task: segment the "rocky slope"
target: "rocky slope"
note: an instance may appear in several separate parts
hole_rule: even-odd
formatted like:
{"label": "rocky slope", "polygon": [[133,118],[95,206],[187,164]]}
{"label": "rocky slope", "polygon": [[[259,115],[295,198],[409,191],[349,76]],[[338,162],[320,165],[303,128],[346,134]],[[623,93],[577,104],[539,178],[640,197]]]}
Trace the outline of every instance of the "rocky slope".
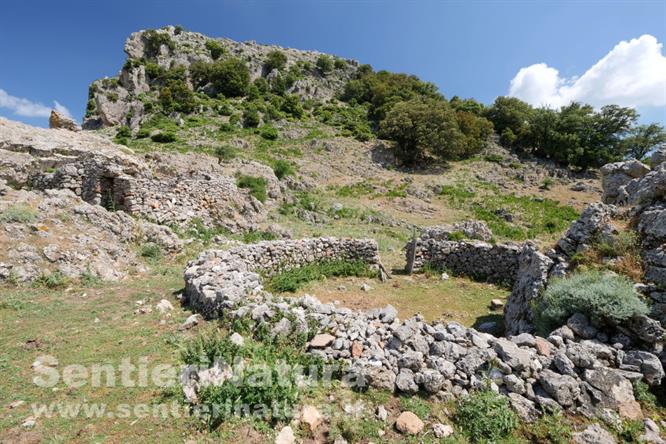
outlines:
{"label": "rocky slope", "polygon": [[[196,62],[212,63],[215,59],[206,43],[217,42],[226,54],[243,60],[249,68],[251,81],[264,77],[270,84],[290,71],[297,73],[286,89],[287,94],[294,94],[304,99],[325,101],[336,95],[357,69],[357,63],[351,59],[340,64],[329,74],[324,75],[315,66],[322,53],[315,51],[306,51],[259,44],[255,42],[238,42],[225,38],[215,39],[198,33],[181,30],[172,26],[156,30],[135,32],[127,39],[124,49],[128,59],[118,76],[95,81],[90,88],[88,111],[83,126],[88,129],[126,124],[135,129],[150,113],[145,106],[157,97],[156,80],[146,74],[146,64],[151,62],[166,70],[181,68],[187,70]],[[278,49],[287,57],[284,68],[267,70],[265,61],[268,53]],[[191,84],[191,73],[187,71],[187,79]]]}

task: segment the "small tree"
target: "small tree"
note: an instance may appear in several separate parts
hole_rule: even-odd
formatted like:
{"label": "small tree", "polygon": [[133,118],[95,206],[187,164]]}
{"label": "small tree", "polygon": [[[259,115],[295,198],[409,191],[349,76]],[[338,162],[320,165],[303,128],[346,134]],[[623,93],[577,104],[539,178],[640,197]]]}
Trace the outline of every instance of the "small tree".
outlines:
{"label": "small tree", "polygon": [[205,47],[210,51],[212,59],[215,60],[219,59],[225,52],[224,46],[219,42],[215,40],[209,40],[205,42]]}
{"label": "small tree", "polygon": [[212,63],[208,70],[202,70],[202,75],[207,75],[215,90],[227,97],[233,97],[244,96],[247,92],[248,87],[250,83],[250,77],[249,70],[245,62],[237,58],[230,58]]}
{"label": "small tree", "polygon": [[445,101],[413,99],[409,101],[397,103],[387,115],[385,120],[381,122],[379,132],[380,136],[397,142],[397,156],[403,163],[411,165],[428,157],[434,156],[446,159],[458,158],[464,150],[464,137],[457,125],[455,113]]}
{"label": "small tree", "polygon": [[325,75],[333,70],[334,66],[334,60],[330,56],[326,55],[320,55],[316,61],[316,65],[320,72]]}
{"label": "small tree", "polygon": [[623,142],[626,148],[627,155],[638,160],[642,159],[652,150],[661,144],[666,143],[666,133],[661,125],[654,123],[647,125],[641,125],[637,126],[630,131],[629,135]]}
{"label": "small tree", "polygon": [[268,53],[264,65],[268,73],[274,69],[282,70],[286,66],[287,60],[287,56],[281,51],[277,50],[273,50]]}

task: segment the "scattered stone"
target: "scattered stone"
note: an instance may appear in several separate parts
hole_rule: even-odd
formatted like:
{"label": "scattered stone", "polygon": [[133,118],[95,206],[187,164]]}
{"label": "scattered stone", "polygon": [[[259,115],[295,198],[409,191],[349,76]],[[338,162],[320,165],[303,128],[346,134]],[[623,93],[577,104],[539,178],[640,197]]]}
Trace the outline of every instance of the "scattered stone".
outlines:
{"label": "scattered stone", "polygon": [[383,405],[379,405],[376,410],[376,415],[377,419],[378,419],[385,422],[386,421],[388,417],[388,413],[386,409]]}
{"label": "scattered stone", "polygon": [[237,346],[243,346],[244,342],[244,340],[243,336],[236,332],[234,332],[229,338],[230,342],[236,345]]}
{"label": "scattered stone", "polygon": [[440,277],[441,280],[446,281],[444,280],[449,280],[449,276],[448,273],[444,272],[443,272]]}
{"label": "scattered stone", "polygon": [[35,427],[36,423],[36,419],[32,416],[30,416],[25,419],[21,425],[23,428],[30,429]]}
{"label": "scattered stone", "polygon": [[161,313],[164,314],[168,312],[173,310],[174,308],[171,302],[165,299],[162,299],[156,306],[157,310]]}
{"label": "scattered stone", "polygon": [[453,435],[454,431],[453,427],[447,424],[447,425],[440,423],[436,423],[432,425],[432,430],[435,437],[439,439],[446,438]]}
{"label": "scattered stone", "polygon": [[281,430],[277,435],[275,439],[275,444],[295,444],[295,436],[293,430],[290,426],[284,426]]}
{"label": "scattered stone", "polygon": [[361,288],[362,291],[367,292],[372,290],[372,287],[366,283],[363,283],[360,288]]}
{"label": "scattered stone", "polygon": [[324,419],[321,413],[315,407],[310,405],[305,405],[301,412],[301,421],[307,425],[310,432],[315,432],[318,427],[323,423]]}
{"label": "scattered stone", "polygon": [[16,400],[7,405],[7,408],[10,409],[15,409],[19,407],[25,403],[25,401],[21,400]]}
{"label": "scattered stone", "polygon": [[492,310],[498,310],[504,307],[504,302],[500,299],[492,299],[490,303],[490,306]]}
{"label": "scattered stone", "polygon": [[201,315],[197,314],[192,314],[194,315],[189,316],[178,329],[182,331],[183,330],[188,330],[199,324],[199,323],[202,319]]}
{"label": "scattered stone", "polygon": [[416,415],[412,412],[406,411],[401,413],[397,419],[395,424],[398,431],[404,434],[415,435],[421,432],[424,428],[424,424],[422,420]]}
{"label": "scattered stone", "polygon": [[616,441],[612,435],[598,424],[591,424],[583,431],[578,433],[574,433],[573,439],[576,444],[616,444]]}
{"label": "scattered stone", "polygon": [[319,349],[324,348],[332,344],[336,337],[329,334],[318,334],[312,338],[308,345],[311,348]]}

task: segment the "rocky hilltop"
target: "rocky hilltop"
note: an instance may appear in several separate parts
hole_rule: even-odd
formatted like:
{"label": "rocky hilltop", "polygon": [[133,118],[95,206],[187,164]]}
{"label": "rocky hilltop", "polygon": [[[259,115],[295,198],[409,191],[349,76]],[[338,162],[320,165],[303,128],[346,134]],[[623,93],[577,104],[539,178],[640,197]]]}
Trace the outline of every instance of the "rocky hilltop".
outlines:
{"label": "rocky hilltop", "polygon": [[[83,127],[89,129],[107,126],[127,125],[135,129],[150,114],[154,103],[159,100],[159,88],[164,85],[163,73],[182,70],[183,78],[192,89],[214,95],[219,93],[211,83],[194,85],[192,66],[198,64],[211,64],[222,55],[239,59],[246,63],[251,82],[263,77],[271,88],[279,87],[289,94],[293,94],[305,99],[325,101],[335,96],[356,71],[358,65],[354,60],[330,59],[331,67],[321,67],[316,64],[322,56],[331,57],[316,51],[305,51],[271,45],[262,45],[255,42],[239,42],[224,38],[213,38],[197,33],[187,31],[171,26],[160,29],[135,32],[126,41],[124,49],[128,59],[117,76],[97,80],[90,87],[88,105]],[[274,67],[266,64],[268,55],[277,50],[285,59]]]}

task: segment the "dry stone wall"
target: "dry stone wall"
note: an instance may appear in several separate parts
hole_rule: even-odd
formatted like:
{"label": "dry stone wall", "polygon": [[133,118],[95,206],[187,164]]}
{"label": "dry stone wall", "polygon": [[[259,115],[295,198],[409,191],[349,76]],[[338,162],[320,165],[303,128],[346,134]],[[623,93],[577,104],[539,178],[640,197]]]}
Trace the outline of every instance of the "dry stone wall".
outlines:
{"label": "dry stone wall", "polygon": [[445,269],[457,274],[469,276],[479,280],[494,282],[513,283],[516,278],[519,265],[518,261],[521,251],[521,245],[505,244],[498,244],[494,245],[480,241],[454,241],[442,239],[441,232],[437,227],[425,229],[420,237],[406,244],[407,270],[413,272],[421,270],[426,264],[430,264],[439,269]]}
{"label": "dry stone wall", "polygon": [[[648,351],[631,349],[626,341],[590,337],[590,325],[587,319],[576,315],[564,326],[544,338],[525,333],[507,338],[498,338],[455,323],[426,323],[420,315],[401,321],[392,305],[361,312],[331,304],[325,304],[308,295],[298,298],[282,298],[262,291],[259,272],[273,273],[285,266],[300,266],[305,263],[334,258],[359,259],[380,266],[376,243],[372,240],[326,239],[266,242],[225,251],[214,250],[207,252],[188,264],[185,275],[187,301],[197,310],[208,316],[223,316],[229,319],[245,319],[275,337],[305,333],[315,324],[319,333],[309,344],[309,352],[329,361],[340,361],[350,370],[353,383],[413,395],[420,391],[446,399],[454,399],[490,384],[492,389],[506,395],[520,416],[527,421],[533,421],[544,411],[563,409],[591,416],[608,416],[610,410],[626,418],[637,419],[642,415],[640,406],[634,398],[632,381],[642,380],[651,385],[660,384],[664,376],[663,366],[656,355]],[[197,389],[210,371],[192,368],[185,371],[184,394],[191,402],[197,403]]]}
{"label": "dry stone wall", "polygon": [[300,267],[304,265],[331,260],[361,260],[378,269],[382,269],[376,241],[369,239],[358,239],[316,238],[309,239],[278,241],[266,241],[238,247],[228,250],[211,250],[203,253],[195,260],[190,262],[185,272],[186,287],[185,292],[188,303],[207,317],[217,317],[223,314],[224,310],[232,307],[247,296],[261,290],[261,281],[260,274],[271,275],[277,272]]}

